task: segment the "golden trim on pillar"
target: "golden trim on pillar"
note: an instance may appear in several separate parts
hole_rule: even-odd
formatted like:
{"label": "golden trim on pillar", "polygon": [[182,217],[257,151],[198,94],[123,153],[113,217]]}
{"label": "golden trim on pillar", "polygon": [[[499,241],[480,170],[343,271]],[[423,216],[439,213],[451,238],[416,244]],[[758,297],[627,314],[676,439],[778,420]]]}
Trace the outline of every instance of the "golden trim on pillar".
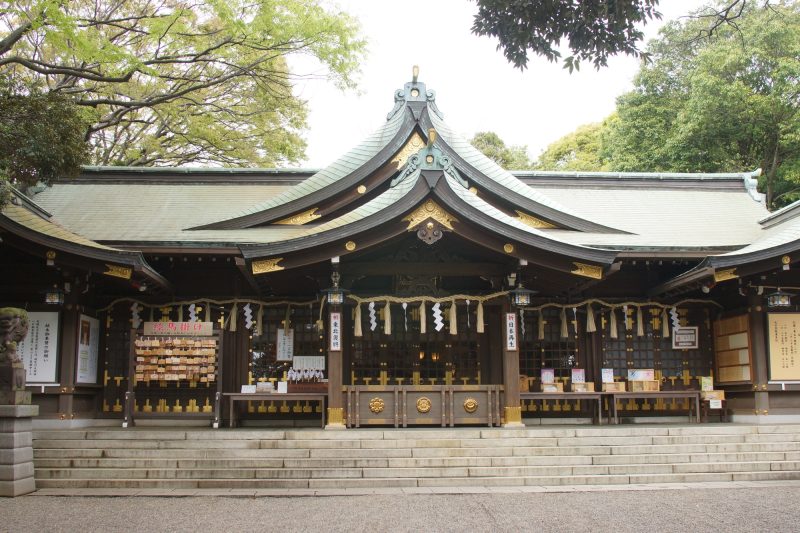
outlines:
{"label": "golden trim on pillar", "polygon": [[327,410],[328,425],[344,426],[344,408],[332,408],[328,407]]}
{"label": "golden trim on pillar", "polygon": [[718,283],[719,282],[727,281],[728,280],[735,279],[739,277],[736,272],[736,268],[731,268],[727,269],[719,270],[714,272],[714,281]]}
{"label": "golden trim on pillar", "polygon": [[397,154],[391,161],[391,163],[395,163],[397,169],[402,168],[406,163],[409,157],[420,151],[426,144],[424,140],[419,133],[414,132],[402,149]]}
{"label": "golden trim on pillar", "polygon": [[274,224],[283,225],[303,225],[321,217],[321,215],[315,213],[319,209],[316,207],[301,213],[296,214],[290,217],[274,222]]}
{"label": "golden trim on pillar", "polygon": [[132,273],[132,268],[118,265],[105,264],[108,270],[102,274],[109,276],[121,278],[127,280],[131,279]]}
{"label": "golden trim on pillar", "polygon": [[556,226],[550,223],[528,214],[520,211],[516,210],[518,220],[523,223],[534,228],[547,229],[556,228]]}
{"label": "golden trim on pillar", "polygon": [[429,199],[402,220],[409,222],[407,230],[410,231],[418,226],[427,219],[432,219],[448,229],[453,230],[452,222],[457,222],[459,221],[434,201]]}
{"label": "golden trim on pillar", "polygon": [[284,267],[278,264],[285,258],[279,257],[280,258],[275,258],[253,261],[251,266],[253,274],[261,274],[276,271],[284,270]]}
{"label": "golden trim on pillar", "polygon": [[577,275],[594,279],[602,279],[603,270],[601,266],[592,265],[578,262],[573,262],[573,264],[576,268],[570,273]]}
{"label": "golden trim on pillar", "polygon": [[521,424],[522,422],[521,406],[504,406],[505,422],[507,424]]}

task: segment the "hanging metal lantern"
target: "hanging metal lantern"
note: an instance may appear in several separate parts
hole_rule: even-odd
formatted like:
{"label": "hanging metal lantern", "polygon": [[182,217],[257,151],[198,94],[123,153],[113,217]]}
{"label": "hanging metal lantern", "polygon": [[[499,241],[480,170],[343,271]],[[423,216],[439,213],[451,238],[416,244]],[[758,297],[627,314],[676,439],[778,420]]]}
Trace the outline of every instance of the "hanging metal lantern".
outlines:
{"label": "hanging metal lantern", "polygon": [[509,291],[509,295],[511,299],[512,304],[517,307],[522,307],[529,306],[531,302],[531,296],[537,292],[530,290],[524,288],[520,282],[513,290]]}
{"label": "hanging metal lantern", "polygon": [[787,307],[791,306],[791,294],[784,292],[779,287],[776,292],[769,294],[767,298],[768,306],[771,307]]}

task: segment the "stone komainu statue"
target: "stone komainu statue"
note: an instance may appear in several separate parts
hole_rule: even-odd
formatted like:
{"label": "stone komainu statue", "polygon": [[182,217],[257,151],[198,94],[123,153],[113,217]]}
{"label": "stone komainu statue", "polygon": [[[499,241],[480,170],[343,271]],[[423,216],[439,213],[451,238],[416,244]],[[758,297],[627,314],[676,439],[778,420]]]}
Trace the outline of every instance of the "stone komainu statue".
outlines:
{"label": "stone komainu statue", "polygon": [[31,401],[31,392],[26,391],[26,371],[17,350],[18,343],[24,339],[28,332],[29,322],[28,314],[25,310],[14,308],[0,308],[0,405],[29,405]]}
{"label": "stone komainu statue", "polygon": [[5,308],[0,308],[0,364],[17,363],[21,362],[21,358],[17,353],[17,345],[24,339],[28,332],[29,321],[27,311],[20,309],[7,307]]}

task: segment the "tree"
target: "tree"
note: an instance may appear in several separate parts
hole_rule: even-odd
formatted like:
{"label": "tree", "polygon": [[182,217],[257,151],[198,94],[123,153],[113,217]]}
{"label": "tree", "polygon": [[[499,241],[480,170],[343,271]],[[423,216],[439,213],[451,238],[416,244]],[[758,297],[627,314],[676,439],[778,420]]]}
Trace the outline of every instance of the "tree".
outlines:
{"label": "tree", "polygon": [[547,148],[539,157],[535,165],[536,170],[585,171],[601,171],[608,170],[608,161],[605,160],[602,149],[603,135],[607,129],[607,123],[611,118],[602,123],[596,123],[579,126],[575,131],[570,133],[550,144]]}
{"label": "tree", "polygon": [[720,26],[709,39],[695,39],[703,21],[698,20],[667,25],[661,38],[651,44],[652,64],[643,66],[635,82],[635,90],[618,98],[618,120],[612,122],[605,149],[613,170],[696,171],[735,171],[764,169],[763,184],[769,206],[775,207],[774,198],[800,180],[797,170],[800,157],[800,6],[789,1],[765,7],[750,5],[743,10],[735,26]]}
{"label": "tree", "polygon": [[24,80],[41,82],[51,92],[70,97],[77,105],[93,110],[94,119],[83,135],[91,143],[94,162],[104,164],[152,165],[194,163],[272,166],[301,160],[305,148],[299,134],[305,125],[306,104],[291,93],[294,77],[285,60],[293,54],[314,57],[330,79],[342,87],[353,87],[353,76],[365,44],[357,36],[358,25],[347,14],[327,12],[320,0],[229,0],[222,2],[211,0],[19,0],[0,10],[0,69]]}
{"label": "tree", "polygon": [[83,133],[88,123],[86,114],[63,95],[43,92],[0,77],[0,209],[8,199],[8,183],[20,188],[48,182],[54,178],[71,176],[78,173],[81,165],[88,160],[88,147],[83,138]]}
{"label": "tree", "polygon": [[[571,54],[563,59],[564,67],[572,71],[579,68],[581,61],[592,62],[596,68],[607,66],[607,57],[622,53],[647,60],[649,54],[638,47],[644,35],[640,28],[654,19],[661,19],[661,14],[656,10],[660,0],[556,0],[545,2],[532,2],[528,0],[477,0],[479,10],[475,16],[472,31],[478,35],[495,37],[499,40],[498,49],[502,49],[506,59],[521,70],[527,67],[529,51],[552,62],[561,60],[561,53],[557,48],[563,39],[567,41]],[[693,15],[704,23],[697,27],[696,38],[708,37],[725,28],[736,28],[740,17],[752,0],[728,0],[715,6],[710,6]],[[771,0],[761,0],[761,6],[768,7]]]}
{"label": "tree", "polygon": [[531,169],[533,165],[528,156],[526,146],[521,146],[515,145],[507,146],[503,140],[494,132],[477,132],[470,141],[474,147],[505,169],[512,170],[522,170]]}
{"label": "tree", "polygon": [[556,48],[565,38],[573,55],[564,58],[564,66],[571,71],[579,66],[581,61],[590,61],[597,67],[606,66],[608,57],[620,53],[637,56],[645,54],[637,46],[644,36],[639,27],[651,20],[661,18],[657,10],[658,0],[619,0],[612,2],[606,0],[533,2],[526,0],[477,0],[478,9],[472,29],[473,33],[495,37],[499,40],[498,49],[502,49],[507,60],[520,69],[526,68],[528,61],[528,50],[553,62],[561,59],[561,54]]}

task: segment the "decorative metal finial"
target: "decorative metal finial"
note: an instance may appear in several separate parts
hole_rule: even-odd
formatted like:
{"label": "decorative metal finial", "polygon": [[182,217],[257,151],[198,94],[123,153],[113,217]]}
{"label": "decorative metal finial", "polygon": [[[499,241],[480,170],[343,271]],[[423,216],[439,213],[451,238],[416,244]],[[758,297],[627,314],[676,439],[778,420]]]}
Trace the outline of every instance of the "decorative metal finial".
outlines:
{"label": "decorative metal finial", "polygon": [[412,69],[412,81],[413,83],[417,83],[418,78],[419,74],[419,67],[418,65],[414,65]]}
{"label": "decorative metal finial", "polygon": [[427,146],[429,147],[433,145],[436,139],[437,134],[435,129],[431,127],[428,131],[428,141]]}

